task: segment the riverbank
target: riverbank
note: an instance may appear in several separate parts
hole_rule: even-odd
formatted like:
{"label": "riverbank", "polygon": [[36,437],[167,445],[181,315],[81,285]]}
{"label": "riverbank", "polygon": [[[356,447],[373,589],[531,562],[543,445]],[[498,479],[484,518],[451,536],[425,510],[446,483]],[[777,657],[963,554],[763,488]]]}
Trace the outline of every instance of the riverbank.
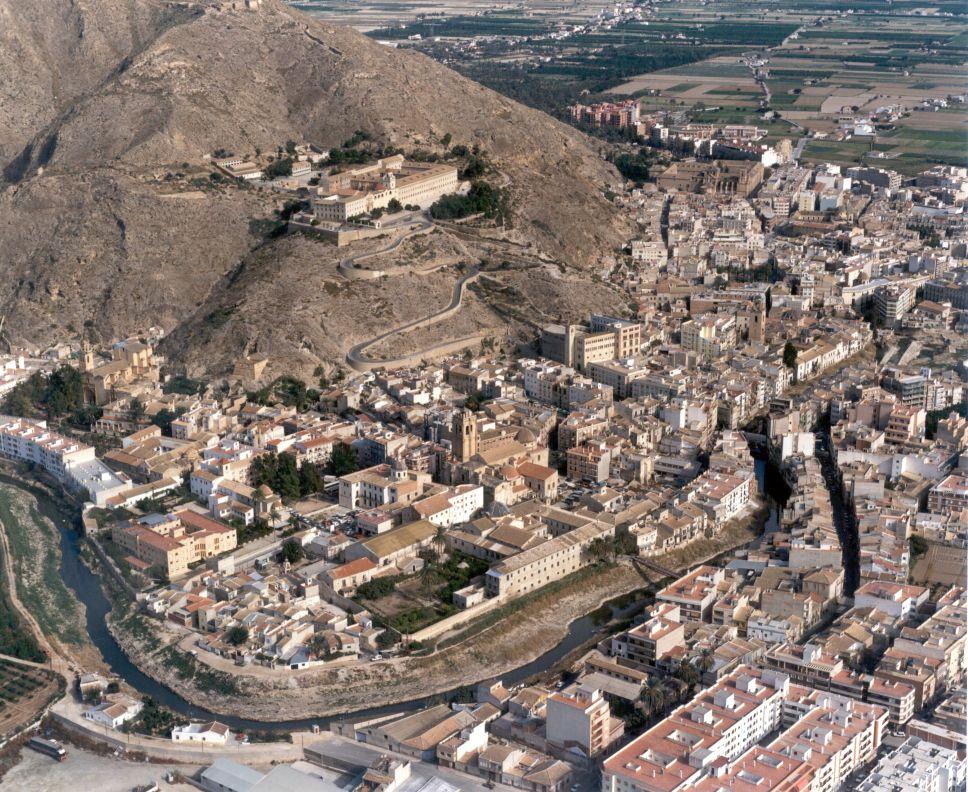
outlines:
{"label": "riverbank", "polygon": [[[193,719],[218,718],[239,729],[274,727],[287,730],[304,730],[314,723],[323,726],[335,716],[366,717],[423,706],[431,700],[444,698],[483,680],[500,677],[512,685],[545,673],[600,637],[608,617],[606,603],[654,585],[656,576],[640,574],[628,564],[591,567],[518,601],[497,619],[487,615],[431,654],[349,666],[308,669],[270,680],[212,670],[173,646],[185,635],[164,638],[150,618],[138,613],[124,596],[106,597],[112,581],[91,571],[93,559],[80,560],[86,548],[67,517],[55,521],[59,500],[38,504],[61,529],[62,573],[64,581],[86,607],[87,634],[104,659],[98,665],[119,676],[136,695],[150,695],[162,705]],[[758,512],[747,520],[664,560],[683,570],[704,559],[728,552],[748,541],[763,525]],[[16,482],[39,498],[44,490],[25,482]]]}
{"label": "riverbank", "polygon": [[569,631],[569,625],[609,601],[643,587],[648,582],[628,565],[596,568],[564,588],[542,593],[523,608],[428,656],[412,656],[349,667],[307,669],[284,678],[270,680],[241,674],[233,676],[239,693],[226,694],[200,688],[193,679],[184,679],[170,661],[169,644],[151,651],[113,625],[113,631],[127,654],[144,673],[208,710],[270,722],[337,715],[367,708],[394,705],[471,686],[484,679],[501,676],[529,664],[560,643]]}

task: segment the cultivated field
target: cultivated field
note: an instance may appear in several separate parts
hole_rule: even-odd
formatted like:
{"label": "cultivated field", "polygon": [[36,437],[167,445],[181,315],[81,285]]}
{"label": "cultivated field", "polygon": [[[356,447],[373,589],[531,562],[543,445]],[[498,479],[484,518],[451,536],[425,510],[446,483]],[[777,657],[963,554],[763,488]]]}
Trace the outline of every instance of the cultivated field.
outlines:
{"label": "cultivated field", "polygon": [[0,736],[7,735],[19,728],[32,723],[43,709],[59,692],[62,682],[61,677],[46,669],[23,666],[5,661],[0,661]]}

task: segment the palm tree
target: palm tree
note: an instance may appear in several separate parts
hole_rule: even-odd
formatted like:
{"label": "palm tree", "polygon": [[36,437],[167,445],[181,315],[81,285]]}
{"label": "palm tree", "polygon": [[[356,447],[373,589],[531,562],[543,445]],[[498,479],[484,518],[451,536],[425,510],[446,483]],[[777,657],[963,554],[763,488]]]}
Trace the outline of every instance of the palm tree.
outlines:
{"label": "palm tree", "polygon": [[443,553],[446,547],[446,529],[442,526],[437,526],[435,533],[431,541],[437,552],[437,563],[440,563],[442,559]]}
{"label": "palm tree", "polygon": [[419,573],[420,587],[424,596],[428,596],[433,588],[439,582],[440,577],[435,566],[426,561]]}

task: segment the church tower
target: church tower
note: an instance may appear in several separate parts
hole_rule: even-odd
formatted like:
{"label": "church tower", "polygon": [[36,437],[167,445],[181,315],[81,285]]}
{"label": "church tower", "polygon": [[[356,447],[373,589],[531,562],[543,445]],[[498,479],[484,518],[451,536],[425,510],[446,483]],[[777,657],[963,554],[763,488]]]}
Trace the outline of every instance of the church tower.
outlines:
{"label": "church tower", "polygon": [[95,361],[93,348],[89,341],[85,338],[82,342],[81,347],[81,363],[80,368],[81,372],[87,372],[93,370],[95,367]]}
{"label": "church tower", "polygon": [[748,335],[751,342],[763,344],[765,341],[765,334],[766,312],[764,306],[757,304],[752,307],[748,315],[749,325]]}
{"label": "church tower", "polygon": [[453,419],[451,434],[452,446],[454,458],[460,462],[466,462],[477,453],[478,442],[477,433],[477,425],[473,411],[462,409],[456,412]]}

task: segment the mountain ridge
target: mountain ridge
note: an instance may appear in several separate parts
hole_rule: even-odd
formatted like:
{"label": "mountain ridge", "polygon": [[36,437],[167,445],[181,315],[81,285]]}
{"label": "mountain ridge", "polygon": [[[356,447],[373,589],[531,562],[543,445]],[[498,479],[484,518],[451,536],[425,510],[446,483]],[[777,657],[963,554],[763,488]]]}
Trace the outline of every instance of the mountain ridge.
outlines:
{"label": "mountain ridge", "polygon": [[[292,138],[332,148],[361,129],[381,144],[405,149],[439,148],[442,137],[483,150],[494,167],[493,177],[505,186],[513,212],[507,238],[560,263],[571,273],[555,282],[567,289],[573,275],[587,280],[628,237],[629,227],[603,195],[621,180],[599,155],[595,144],[578,131],[463,78],[425,56],[386,47],[350,29],[325,24],[273,0],[264,0],[261,11],[234,10],[223,4],[171,4],[156,0],[131,0],[128,15],[145,27],[131,50],[110,69],[109,58],[100,58],[67,94],[75,97],[53,117],[38,113],[34,133],[6,163],[7,184],[0,195],[0,243],[7,252],[8,283],[0,285],[0,305],[12,336],[47,341],[71,334],[92,318],[104,338],[127,334],[153,314],[167,331],[197,316],[207,302],[224,306],[226,276],[241,268],[261,242],[250,234],[250,220],[270,213],[275,198],[232,187],[174,191],[167,175],[187,165],[194,174],[207,167],[206,157],[219,148],[246,155],[258,149],[269,152]],[[318,283],[317,308],[325,313],[333,290]],[[19,134],[0,136],[0,151],[10,151]],[[502,321],[482,308],[480,322],[499,326]],[[334,252],[317,243],[319,260],[334,260]],[[274,290],[276,285],[250,280],[248,288]],[[282,258],[302,245],[278,245]],[[241,335],[257,339],[252,327],[239,326]],[[356,339],[369,327],[348,329]],[[373,316],[360,304],[360,321]],[[198,350],[188,350],[185,357],[199,360]],[[69,0],[50,0],[63,9]]]}

